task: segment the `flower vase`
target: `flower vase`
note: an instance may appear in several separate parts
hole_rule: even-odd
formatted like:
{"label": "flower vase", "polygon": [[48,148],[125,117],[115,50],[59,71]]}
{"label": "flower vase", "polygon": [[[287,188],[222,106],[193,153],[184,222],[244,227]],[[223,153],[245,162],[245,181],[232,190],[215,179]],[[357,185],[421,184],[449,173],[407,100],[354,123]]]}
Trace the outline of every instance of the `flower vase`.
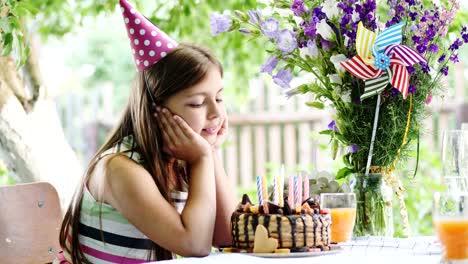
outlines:
{"label": "flower vase", "polygon": [[356,195],[357,204],[356,217],[356,223],[354,229],[354,236],[393,236],[393,222],[392,197],[392,189],[384,182],[382,173],[371,173],[366,176],[365,174],[356,174],[355,181],[354,191]]}

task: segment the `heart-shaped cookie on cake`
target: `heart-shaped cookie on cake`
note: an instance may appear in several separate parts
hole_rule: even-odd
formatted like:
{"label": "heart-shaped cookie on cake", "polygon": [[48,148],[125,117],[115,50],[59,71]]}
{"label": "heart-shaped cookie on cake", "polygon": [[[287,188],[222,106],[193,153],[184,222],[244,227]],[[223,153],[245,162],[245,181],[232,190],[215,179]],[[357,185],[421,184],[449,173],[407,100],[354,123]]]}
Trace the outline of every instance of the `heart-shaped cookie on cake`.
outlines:
{"label": "heart-shaped cookie on cake", "polygon": [[278,245],[278,241],[274,238],[269,238],[267,229],[262,225],[257,225],[255,233],[254,241],[254,245],[253,252],[256,253],[271,253],[275,251],[277,249]]}

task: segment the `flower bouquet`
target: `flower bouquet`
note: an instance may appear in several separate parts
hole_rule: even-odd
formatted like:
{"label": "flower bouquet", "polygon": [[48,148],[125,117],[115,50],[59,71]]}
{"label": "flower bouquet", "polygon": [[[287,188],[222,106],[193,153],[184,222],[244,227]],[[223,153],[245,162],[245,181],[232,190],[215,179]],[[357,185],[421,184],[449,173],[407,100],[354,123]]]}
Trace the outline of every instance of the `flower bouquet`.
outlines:
{"label": "flower bouquet", "polygon": [[[230,15],[215,13],[211,14],[211,27],[213,36],[223,32],[238,31],[250,38],[262,38],[266,41],[265,52],[272,54],[259,71],[269,74],[275,83],[280,86],[288,97],[298,94],[312,93],[314,100],[307,105],[320,109],[331,109],[333,118],[327,129],[320,133],[330,135],[332,152],[335,157],[340,146],[348,149],[342,156],[345,166],[336,174],[338,179],[354,179],[358,202],[358,212],[355,235],[385,235],[389,223],[385,219],[385,207],[391,206],[391,200],[385,201],[381,186],[385,182],[399,198],[399,207],[407,235],[409,235],[409,227],[403,195],[404,189],[399,180],[392,172],[399,161],[404,161],[419,138],[422,122],[426,114],[426,107],[431,101],[432,96],[442,92],[441,77],[448,75],[448,64],[458,61],[457,50],[468,41],[468,32],[465,25],[460,29],[449,28],[460,5],[456,0],[448,0],[442,5],[436,5],[430,1],[408,0],[390,0],[377,4],[375,0],[350,0],[346,1],[328,0],[281,0],[267,1],[263,0],[257,10],[235,11]],[[313,76],[301,85],[292,88],[290,83],[294,75]],[[454,42],[449,42],[447,32],[456,30]]]}

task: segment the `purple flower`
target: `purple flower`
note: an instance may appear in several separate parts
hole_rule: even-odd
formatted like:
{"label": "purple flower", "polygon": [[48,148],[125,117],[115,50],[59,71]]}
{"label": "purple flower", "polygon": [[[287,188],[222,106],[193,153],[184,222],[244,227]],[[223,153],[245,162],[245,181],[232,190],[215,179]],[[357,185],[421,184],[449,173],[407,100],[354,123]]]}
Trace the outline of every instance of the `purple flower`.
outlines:
{"label": "purple flower", "polygon": [[448,66],[443,67],[440,71],[444,76],[447,76],[448,74],[448,68],[449,70]]}
{"label": "purple flower", "polygon": [[247,12],[247,13],[249,17],[249,19],[252,24],[259,25],[260,21],[261,21],[259,12],[256,10],[250,10],[248,11]]}
{"label": "purple flower", "polygon": [[212,35],[215,36],[222,32],[225,32],[229,30],[232,24],[232,22],[230,18],[226,15],[222,15],[218,13],[214,12],[216,13],[211,13],[210,17],[210,21],[211,31]]}
{"label": "purple flower", "polygon": [[440,56],[438,60],[438,63],[441,63],[445,61],[446,57],[446,55],[444,54]]}
{"label": "purple flower", "polygon": [[419,62],[420,65],[423,72],[427,74],[430,72],[430,68],[427,63],[423,62]]}
{"label": "purple flower", "polygon": [[276,56],[270,56],[265,63],[261,66],[260,71],[261,72],[265,72],[270,74],[271,75],[273,70],[275,69],[278,63],[278,58],[277,60]]}
{"label": "purple flower", "polygon": [[412,84],[410,84],[408,90],[409,93],[414,95],[414,94],[416,90],[416,86]]}
{"label": "purple flower", "polygon": [[391,91],[391,97],[393,97],[393,98],[397,96],[400,92],[400,91],[394,88],[392,88]]}
{"label": "purple flower", "polygon": [[335,132],[339,132],[339,130],[337,126],[336,127],[336,123],[335,120],[332,120],[328,125],[328,129],[333,131]]}
{"label": "purple flower", "polygon": [[433,43],[429,45],[428,50],[433,53],[437,53],[439,48],[438,47],[436,44]]}
{"label": "purple flower", "polygon": [[308,37],[313,40],[315,39],[317,35],[316,32],[316,24],[312,22],[308,24],[304,30],[304,34]]}
{"label": "purple flower", "polygon": [[304,6],[304,2],[301,0],[294,0],[291,6],[292,12],[293,10],[294,15],[298,16],[302,16],[306,10]]}
{"label": "purple flower", "polygon": [[426,39],[431,40],[433,39],[436,34],[436,31],[434,29],[434,25],[431,24],[431,26],[430,24],[426,32]]}
{"label": "purple flower", "polygon": [[326,14],[323,12],[321,7],[318,7],[314,8],[312,12],[312,17],[314,18],[315,16],[317,22],[318,21],[319,21],[325,18],[326,18]]}
{"label": "purple flower", "polygon": [[461,35],[463,39],[464,43],[468,43],[468,34],[467,30],[468,31],[466,26],[463,26],[462,28]]}
{"label": "purple flower", "polygon": [[321,43],[323,50],[327,51],[332,49],[334,47],[334,43],[326,40],[322,38],[320,38],[321,42]]}
{"label": "purple flower", "polygon": [[359,147],[357,144],[353,144],[348,147],[348,151],[351,153],[355,153],[359,151],[360,148]]}
{"label": "purple flower", "polygon": [[408,66],[406,67],[409,74],[412,75],[413,75],[415,71],[414,67],[410,66]]}
{"label": "purple flower", "polygon": [[421,45],[416,46],[416,50],[421,54],[422,54],[427,50],[427,46],[423,44],[419,44]]}
{"label": "purple flower", "polygon": [[415,21],[417,17],[418,13],[416,12],[410,12],[412,11],[408,12],[408,14],[411,18],[412,21]]}
{"label": "purple flower", "polygon": [[414,44],[418,44],[421,43],[421,37],[416,35],[415,34],[412,38]]}
{"label": "purple flower", "polygon": [[284,52],[288,53],[292,52],[296,47],[297,49],[297,43],[295,33],[290,30],[286,29],[282,29],[277,36],[276,40],[278,49]]}
{"label": "purple flower", "polygon": [[459,61],[458,54],[452,54],[449,59],[451,61],[454,63],[460,62]]}
{"label": "purple flower", "polygon": [[457,38],[450,46],[449,49],[451,51],[455,51],[459,49],[461,45],[462,47],[463,43],[460,39]]}
{"label": "purple flower", "polygon": [[290,88],[290,86],[289,84],[293,77],[293,76],[290,70],[286,68],[279,70],[277,74],[273,76],[273,81],[278,85],[283,88]]}
{"label": "purple flower", "polygon": [[276,38],[276,37],[278,34],[279,26],[279,22],[276,20],[272,18],[268,18],[265,22],[261,23],[261,29],[264,34],[269,38]]}

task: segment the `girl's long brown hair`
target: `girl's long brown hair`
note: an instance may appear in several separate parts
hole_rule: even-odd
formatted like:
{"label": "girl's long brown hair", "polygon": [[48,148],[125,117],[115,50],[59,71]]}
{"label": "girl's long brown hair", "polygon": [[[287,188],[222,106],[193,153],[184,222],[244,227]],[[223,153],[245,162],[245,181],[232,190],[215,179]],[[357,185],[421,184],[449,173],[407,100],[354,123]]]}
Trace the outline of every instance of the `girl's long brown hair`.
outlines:
{"label": "girl's long brown hair", "polygon": [[[103,146],[96,153],[88,166],[80,184],[76,191],[64,217],[61,228],[59,238],[61,247],[70,253],[72,263],[90,263],[86,258],[80,248],[78,237],[81,207],[84,189],[103,152],[119,143],[124,137],[132,135],[134,139],[134,151],[138,152],[144,160],[145,169],[151,174],[157,187],[166,200],[171,202],[168,175],[176,173],[182,184],[187,184],[187,172],[184,177],[180,177],[181,168],[170,166],[170,158],[163,153],[162,133],[153,116],[154,111],[152,97],[157,105],[164,103],[169,97],[200,82],[206,75],[209,69],[214,65],[222,72],[222,67],[218,60],[206,49],[190,44],[180,44],[179,46],[156,64],[144,71],[138,72],[134,87],[122,117]],[[155,255],[158,260],[172,259],[172,253],[154,243],[153,249],[149,251],[148,257],[150,261]],[[71,249],[66,246],[67,236],[69,236]]]}

